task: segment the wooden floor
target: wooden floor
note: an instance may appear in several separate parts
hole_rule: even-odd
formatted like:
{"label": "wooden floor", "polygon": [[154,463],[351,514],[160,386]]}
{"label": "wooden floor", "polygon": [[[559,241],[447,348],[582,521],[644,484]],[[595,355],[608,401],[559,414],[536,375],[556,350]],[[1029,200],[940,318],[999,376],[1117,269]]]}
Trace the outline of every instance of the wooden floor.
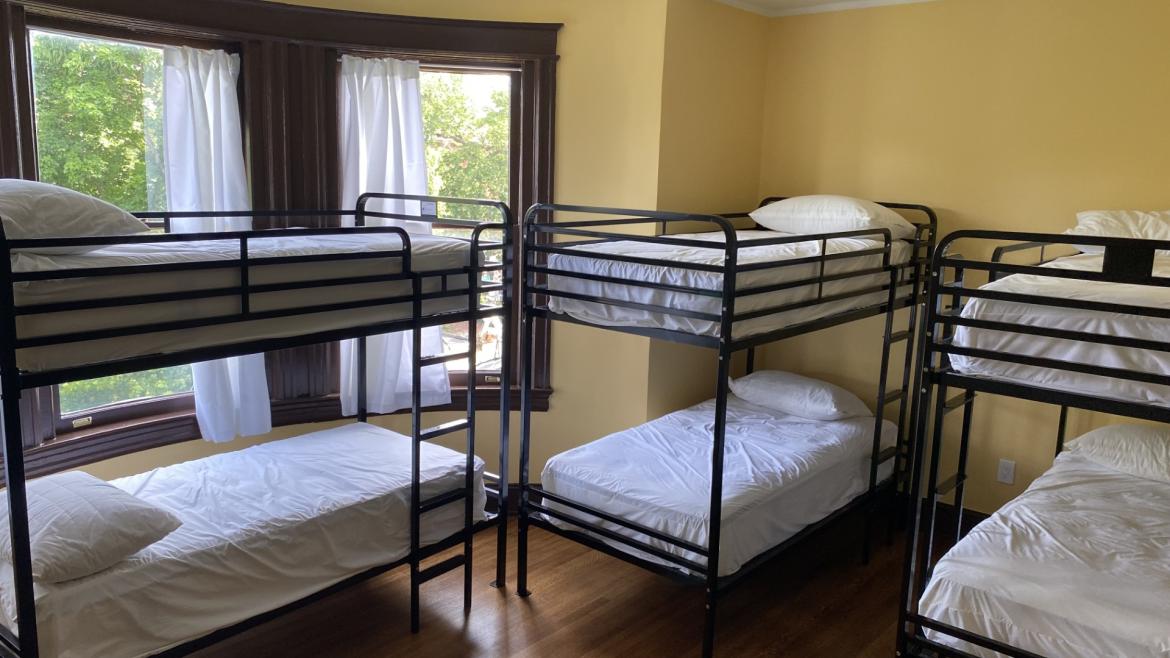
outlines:
{"label": "wooden floor", "polygon": [[[408,571],[399,569],[325,599],[197,654],[201,658],[279,656],[283,658],[417,656],[698,656],[702,618],[701,591],[671,581],[535,528],[531,535],[530,597],[523,600],[514,594],[514,552],[510,555],[508,589],[497,590],[488,586],[494,572],[494,531],[481,532],[476,539],[474,602],[470,616],[463,616],[461,569],[445,575],[423,586],[421,633],[412,636],[408,626]],[[716,653],[721,656],[786,656],[850,658],[892,657],[903,542],[877,539],[869,566],[860,563],[860,529],[848,519],[763,568],[721,602]]]}

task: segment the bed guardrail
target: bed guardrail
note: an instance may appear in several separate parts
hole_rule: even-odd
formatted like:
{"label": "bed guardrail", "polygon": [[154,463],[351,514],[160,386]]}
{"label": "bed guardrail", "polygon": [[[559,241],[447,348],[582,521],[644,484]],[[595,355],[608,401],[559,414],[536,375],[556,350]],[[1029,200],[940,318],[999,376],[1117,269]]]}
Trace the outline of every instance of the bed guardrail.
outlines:
{"label": "bed guardrail", "polygon": [[[954,523],[949,532],[954,542],[965,536],[963,505],[975,399],[983,393],[1058,405],[1061,412],[1055,439],[1057,454],[1062,448],[1069,407],[1170,423],[1170,407],[1158,402],[1113,397],[1072,386],[1044,386],[1036,375],[1024,378],[970,372],[956,365],[955,359],[973,359],[998,366],[987,372],[1000,372],[1004,366],[1032,368],[1034,372],[1093,377],[1104,383],[1093,390],[1118,390],[1119,385],[1170,387],[1170,373],[1039,355],[1035,349],[1005,348],[959,344],[956,333],[960,327],[971,332],[991,332],[1004,339],[999,346],[1018,338],[1056,339],[1080,354],[1096,353],[1101,345],[1144,353],[1170,354],[1170,334],[1162,338],[1119,335],[1106,331],[1052,326],[1029,320],[1030,315],[1019,308],[1036,307],[1068,313],[1101,313],[1170,321],[1170,304],[1146,305],[1109,300],[1107,295],[1094,300],[1028,291],[1026,285],[1005,288],[1003,282],[1013,276],[1038,277],[1033,283],[1062,281],[1123,286],[1132,293],[1134,285],[1156,292],[1170,287],[1170,277],[1159,273],[1156,265],[1159,252],[1170,253],[1170,241],[980,230],[955,231],[940,241],[928,274],[926,315],[919,348],[919,407],[925,411],[917,416],[910,488],[912,531],[906,552],[897,645],[898,656],[918,655],[913,652],[927,650],[946,656],[969,655],[923,636],[924,629],[1013,657],[1033,658],[1035,654],[918,614],[917,604],[937,560],[938,504],[943,497],[953,496]],[[942,477],[944,420],[953,412],[962,412],[962,424],[955,473]],[[1019,305],[1016,312],[985,317],[963,312],[972,301]],[[1099,262],[1082,255],[1082,263],[1053,266],[1053,252],[1072,254],[1101,250]],[[1008,262],[1011,257],[1035,251],[1039,257],[1026,263]],[[958,245],[975,254],[990,253],[990,257],[963,257],[953,250]],[[981,286],[982,278],[997,286]]]}
{"label": "bed guardrail", "polygon": [[[888,292],[892,283],[884,282],[835,293],[825,293],[826,284],[892,275],[899,306],[914,304],[917,294],[912,286],[933,239],[933,210],[911,204],[892,204],[901,207],[925,209],[932,221],[918,226],[914,248],[916,256],[901,264],[891,264],[892,238],[888,229],[872,229],[746,240],[736,238],[735,220],[748,217],[746,213],[707,215],[551,204],[538,204],[529,209],[524,219],[524,264],[529,275],[526,290],[542,298],[535,311],[542,316],[555,313],[547,303],[553,297],[659,314],[677,320],[698,320],[719,326],[728,312],[732,324]],[[676,330],[635,327],[610,327],[615,330],[715,348],[723,341],[730,341],[733,350],[740,350],[882,312],[883,302],[753,335],[733,338],[729,330],[699,334]],[[603,295],[588,295],[549,286],[549,277],[561,277],[724,300],[719,313],[630,301]],[[714,274],[721,276],[723,289],[605,275],[550,266],[549,256],[600,262],[622,263]],[[578,248],[617,242],[633,242],[723,252],[718,264],[587,251]],[[738,261],[739,248],[789,245],[819,242],[816,254],[798,258],[745,264]],[[723,234],[723,242],[681,238],[662,233],[655,235],[631,234],[614,230],[644,227],[658,228],[687,222],[704,224]],[[732,296],[740,299],[788,290],[807,291],[811,297],[749,311],[735,312],[727,303]],[[792,280],[737,289],[732,284],[743,274],[763,271],[798,272],[809,265],[817,269],[813,276],[794,274]],[[879,247],[834,253],[827,252],[831,239],[868,238],[880,243]],[[880,265],[833,273],[826,272],[831,262],[880,257]],[[603,216],[598,219],[551,222],[551,215],[556,212]],[[558,313],[558,319],[581,322],[573,317]]]}

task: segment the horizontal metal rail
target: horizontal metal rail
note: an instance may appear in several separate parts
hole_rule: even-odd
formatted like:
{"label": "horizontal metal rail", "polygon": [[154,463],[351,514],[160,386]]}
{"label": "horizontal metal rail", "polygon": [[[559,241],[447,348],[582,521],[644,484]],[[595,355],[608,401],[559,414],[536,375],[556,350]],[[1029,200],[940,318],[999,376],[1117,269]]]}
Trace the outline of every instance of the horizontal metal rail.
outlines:
{"label": "horizontal metal rail", "polygon": [[704,557],[708,555],[707,548],[686,540],[672,536],[663,532],[603,511],[596,508],[547,491],[542,487],[528,484],[527,489],[531,492],[536,493],[545,499],[604,520],[694,553]]}

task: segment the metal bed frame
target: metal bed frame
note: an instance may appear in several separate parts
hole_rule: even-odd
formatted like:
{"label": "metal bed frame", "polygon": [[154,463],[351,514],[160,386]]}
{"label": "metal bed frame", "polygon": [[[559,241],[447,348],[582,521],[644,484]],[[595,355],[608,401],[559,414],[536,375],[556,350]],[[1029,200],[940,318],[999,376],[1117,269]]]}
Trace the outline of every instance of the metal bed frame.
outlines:
{"label": "metal bed frame", "polygon": [[[0,382],[4,419],[3,456],[9,509],[18,635],[0,624],[0,654],[31,658],[39,655],[19,400],[23,389],[344,339],[358,339],[358,421],[366,422],[366,336],[411,330],[415,346],[420,346],[422,328],[460,322],[470,322],[467,352],[424,356],[414,349],[412,368],[411,430],[412,434],[410,551],[405,558],[365,571],[313,595],[162,652],[166,656],[185,655],[356,583],[401,565],[409,565],[411,578],[411,630],[419,628],[419,592],[421,584],[462,566],[464,571],[464,609],[470,610],[473,532],[492,525],[498,526],[496,587],[504,584],[506,547],[509,360],[511,351],[508,316],[512,298],[513,216],[506,204],[493,201],[416,195],[369,193],[358,198],[355,210],[320,210],[139,213],[139,218],[166,232],[172,218],[244,217],[355,218],[355,227],[141,235],[137,236],[8,240],[0,227],[0,323]],[[30,347],[59,346],[66,349],[82,341],[277,318],[403,303],[413,305],[410,318],[279,338],[267,338],[26,373],[17,367],[17,350]],[[475,382],[476,322],[491,317],[503,317],[500,434],[500,473],[497,477],[497,515],[473,524],[476,390],[469,385],[465,418],[429,428],[422,427],[421,368],[467,357],[470,381]],[[11,255],[18,249],[68,246],[171,243],[183,241],[228,241],[239,243],[239,259],[28,272],[13,272]],[[71,302],[16,306],[13,286],[24,281],[238,268],[239,284],[231,287],[156,294],[137,294]],[[142,303],[238,296],[238,312],[219,316],[23,338],[17,330],[17,318],[65,311],[128,307]],[[367,217],[403,220],[468,231],[469,263],[453,269],[414,271],[410,235],[400,227],[365,226]],[[250,240],[287,236],[325,236],[351,234],[396,234],[402,241],[401,249],[258,258],[249,256]],[[460,431],[466,431],[466,479],[462,488],[420,500],[420,447],[423,442]],[[369,258],[395,259],[400,267],[393,273],[258,285],[249,282],[252,270],[269,265],[351,260]],[[340,285],[409,282],[411,293],[345,302],[327,302],[287,309],[255,311],[249,307],[252,294],[290,290],[321,290],[323,300]],[[463,501],[464,527],[438,543],[420,547],[420,518],[426,511]],[[438,217],[438,204],[492,208],[502,222],[485,222]],[[382,200],[418,201],[423,216],[366,210],[369,203]],[[467,309],[422,315],[426,299],[467,297]],[[425,568],[421,561],[462,543],[462,552]],[[440,291],[423,293],[423,282],[439,280]],[[501,283],[482,280],[484,273],[501,271]],[[466,277],[466,286],[449,285],[449,277]],[[503,233],[499,241],[483,239],[489,230]],[[503,304],[492,305],[489,294],[499,292]]]}
{"label": "metal bed frame", "polygon": [[[1063,450],[1068,408],[1075,408],[1170,423],[1170,407],[1104,397],[958,372],[950,365],[950,354],[1152,384],[1170,385],[1170,375],[1056,360],[1017,353],[965,347],[952,343],[956,326],[1164,352],[1170,351],[1170,341],[1133,338],[1029,325],[1002,319],[962,318],[964,300],[980,298],[1067,309],[1129,314],[1170,319],[1170,309],[1078,300],[982,289],[966,283],[967,270],[986,272],[992,282],[1006,274],[1029,274],[1064,279],[1170,288],[1170,278],[1154,276],[1153,267],[1157,250],[1170,250],[1170,242],[1145,240],[977,230],[956,231],[942,239],[932,262],[928,280],[927,313],[918,349],[922,382],[917,421],[910,491],[912,530],[905,557],[896,656],[973,657],[925,636],[927,630],[1016,658],[1038,658],[1037,654],[930,618],[918,612],[918,601],[937,562],[934,538],[939,528],[938,505],[941,498],[954,492],[954,528],[945,530],[958,541],[966,535],[963,520],[964,486],[975,397],[982,393],[1025,399],[1060,406],[1055,455]],[[1101,272],[1043,267],[1050,249],[1088,244],[1105,248]],[[956,472],[940,482],[944,423],[951,411],[963,411]],[[990,259],[968,258],[947,252],[959,240],[976,244],[999,243]],[[1039,260],[1026,265],[1005,262],[1006,255],[1039,250]],[[930,453],[924,500],[919,501],[926,451]],[[928,428],[928,411],[933,406],[933,423]]]}
{"label": "metal bed frame", "polygon": [[[713,655],[718,598],[746,575],[828,523],[861,506],[872,504],[885,488],[895,492],[903,458],[908,458],[909,438],[904,431],[913,359],[908,348],[900,390],[887,392],[890,344],[911,339],[914,331],[922,271],[933,249],[937,220],[933,209],[919,204],[885,203],[887,207],[916,211],[925,215],[928,222],[917,224],[912,258],[905,265],[890,265],[891,237],[888,228],[738,241],[733,222],[749,217],[747,213],[708,215],[549,204],[534,204],[525,215],[521,260],[523,267],[521,359],[522,397],[520,473],[521,494],[518,521],[518,594],[527,596],[528,527],[539,527],[645,569],[704,587],[706,604],[703,637],[703,656]],[[539,320],[557,320],[714,349],[718,355],[712,461],[709,544],[703,547],[546,491],[529,481],[530,457],[533,324]],[[882,314],[886,316],[868,491],[849,504],[750,561],[734,574],[718,576],[723,465],[729,373],[733,354],[746,350],[749,373],[754,367],[755,348],[767,343]],[[598,325],[550,310],[546,301],[554,296],[716,322],[720,330],[712,336],[663,329]],[[549,253],[722,274],[722,289],[716,290],[615,278],[551,268],[546,261]],[[712,314],[552,290],[547,284],[548,275],[561,276],[700,295],[721,300],[721,312]],[[883,292],[887,298],[880,303],[754,335],[734,337],[733,322]],[[574,245],[592,244],[627,241],[719,250],[723,255],[723,265],[707,265],[659,259],[591,253],[572,249]],[[788,244],[820,241],[819,256],[747,265],[737,263],[738,247]],[[814,285],[817,292],[815,299],[736,314],[735,298]],[[820,267],[815,277],[736,291],[738,273],[811,265]],[[705,558],[704,565],[639,540],[625,536],[569,513],[550,508],[549,502],[592,516]],[[724,233],[724,244],[665,235],[668,226],[695,221]],[[899,437],[896,447],[880,450],[881,410],[898,400]],[[826,282],[886,274],[890,282],[841,294],[825,295],[823,287]],[[825,254],[830,239],[866,236],[882,240],[882,247],[838,254]],[[826,276],[825,265],[832,260],[869,257],[882,255],[882,266]],[[536,221],[557,212],[600,215],[606,218],[564,222]],[[610,545],[602,539],[638,550],[667,562],[671,567],[641,559]],[[906,330],[893,331],[893,314],[899,308],[910,308]],[[877,482],[879,464],[895,459],[895,477]],[[633,235],[616,231],[657,224],[656,236]],[[566,530],[548,521],[552,517],[579,530]],[[864,554],[868,557],[870,531],[867,517]],[[785,197],[768,197],[761,206]],[[909,285],[909,294],[897,293]]]}

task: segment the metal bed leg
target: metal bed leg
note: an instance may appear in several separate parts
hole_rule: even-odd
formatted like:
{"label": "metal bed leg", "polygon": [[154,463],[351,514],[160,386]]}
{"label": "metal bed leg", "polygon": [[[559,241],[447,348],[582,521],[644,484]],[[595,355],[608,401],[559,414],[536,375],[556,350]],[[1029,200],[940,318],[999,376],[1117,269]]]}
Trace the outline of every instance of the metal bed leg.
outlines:
{"label": "metal bed leg", "polygon": [[533,336],[532,319],[525,308],[522,323],[522,337],[519,355],[522,381],[521,386],[521,444],[519,481],[521,489],[518,519],[517,560],[517,593],[524,598],[530,595],[527,585],[528,565],[529,497],[529,483],[531,424],[532,352]]}
{"label": "metal bed leg", "polygon": [[368,364],[367,359],[368,354],[367,349],[367,336],[362,336],[357,339],[357,420],[360,422],[367,422],[368,418],[368,396],[367,373]]}
{"label": "metal bed leg", "polygon": [[3,398],[4,434],[4,468],[9,510],[9,530],[12,548],[12,564],[17,612],[17,628],[19,635],[19,657],[24,658],[36,658],[39,654],[39,646],[31,558],[20,404],[20,388],[8,379],[16,376],[15,363],[10,361],[4,368]]}
{"label": "metal bed leg", "polygon": [[[468,356],[466,421],[467,419],[465,462],[464,501],[464,565],[464,614],[470,613],[472,598],[472,585],[474,478],[477,363],[478,341],[477,342],[478,320],[474,315],[478,308],[478,268],[473,266],[469,275],[469,311],[474,314],[468,321]],[[477,261],[478,257],[473,251],[472,258]]]}
{"label": "metal bed leg", "polygon": [[[412,380],[411,403],[412,437],[411,508],[410,547],[410,621],[412,633],[418,633],[420,626],[420,588],[421,584],[420,563],[420,516],[420,483],[422,430],[421,405],[421,365],[420,360],[422,341],[422,328],[416,325],[412,330]],[[417,293],[420,288],[416,280],[416,318],[421,316]]]}
{"label": "metal bed leg", "polygon": [[512,270],[513,259],[512,234],[510,213],[506,213],[502,261],[504,269],[501,279],[503,284],[502,296],[503,306],[501,339],[500,408],[499,457],[499,473],[498,518],[496,560],[496,576],[491,586],[502,589],[506,584],[509,502],[510,417],[511,407],[511,398],[513,335],[511,330],[512,288],[514,281]]}

